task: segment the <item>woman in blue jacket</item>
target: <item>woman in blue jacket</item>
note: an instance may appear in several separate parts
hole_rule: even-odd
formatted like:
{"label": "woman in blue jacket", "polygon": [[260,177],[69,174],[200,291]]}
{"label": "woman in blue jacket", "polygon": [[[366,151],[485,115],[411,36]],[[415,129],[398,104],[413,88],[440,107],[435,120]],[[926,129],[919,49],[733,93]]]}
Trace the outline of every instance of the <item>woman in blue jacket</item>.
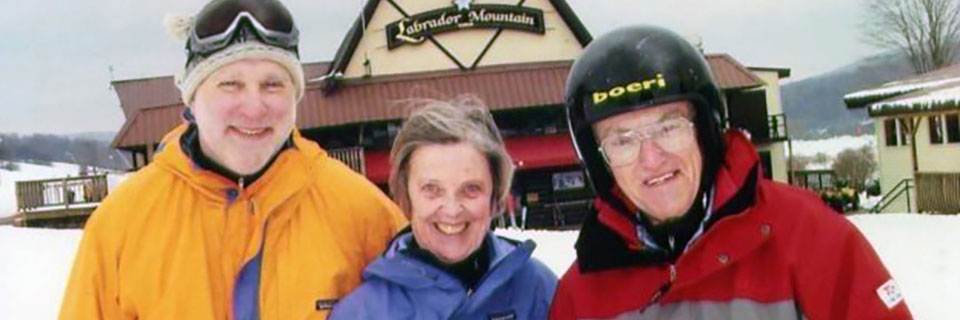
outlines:
{"label": "woman in blue jacket", "polygon": [[391,154],[393,165],[389,183],[394,199],[410,219],[411,225],[395,237],[385,253],[365,270],[363,284],[335,306],[330,319],[498,319],[546,319],[556,284],[556,276],[539,261],[530,256],[536,245],[531,241],[519,242],[494,235],[489,231],[492,218],[503,211],[514,168],[492,117],[485,107],[474,99],[462,99],[454,102],[428,101],[407,119],[397,136]]}

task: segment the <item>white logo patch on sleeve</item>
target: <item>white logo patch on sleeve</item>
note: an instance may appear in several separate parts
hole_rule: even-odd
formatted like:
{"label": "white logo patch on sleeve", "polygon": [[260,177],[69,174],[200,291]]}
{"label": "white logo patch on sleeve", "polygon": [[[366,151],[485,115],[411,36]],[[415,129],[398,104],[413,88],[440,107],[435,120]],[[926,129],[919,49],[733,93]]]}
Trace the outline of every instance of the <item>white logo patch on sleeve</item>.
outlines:
{"label": "white logo patch on sleeve", "polygon": [[889,309],[891,309],[898,304],[902,302],[904,298],[899,288],[894,280],[890,279],[878,288],[876,291],[879,297],[887,307]]}

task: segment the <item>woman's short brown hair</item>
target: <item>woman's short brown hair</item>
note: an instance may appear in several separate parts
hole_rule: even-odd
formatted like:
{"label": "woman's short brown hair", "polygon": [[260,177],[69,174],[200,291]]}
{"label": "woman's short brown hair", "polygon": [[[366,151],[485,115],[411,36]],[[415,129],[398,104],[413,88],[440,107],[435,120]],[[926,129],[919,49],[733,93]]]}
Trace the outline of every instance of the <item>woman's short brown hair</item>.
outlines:
{"label": "woman's short brown hair", "polygon": [[473,146],[485,156],[488,161],[492,183],[492,216],[500,214],[505,207],[505,200],[511,185],[514,169],[511,157],[507,152],[502,138],[492,116],[482,101],[474,97],[461,97],[451,100],[420,99],[412,101],[416,108],[403,124],[395,139],[390,155],[391,163],[391,170],[388,182],[390,191],[394,200],[407,215],[411,211],[409,195],[407,188],[409,169],[409,160],[416,149],[422,145],[466,142]]}

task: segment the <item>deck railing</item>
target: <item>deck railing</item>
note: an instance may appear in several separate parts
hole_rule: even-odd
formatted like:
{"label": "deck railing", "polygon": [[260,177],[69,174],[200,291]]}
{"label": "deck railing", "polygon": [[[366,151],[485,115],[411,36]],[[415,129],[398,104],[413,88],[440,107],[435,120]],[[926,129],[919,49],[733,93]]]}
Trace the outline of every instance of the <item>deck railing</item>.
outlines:
{"label": "deck railing", "polygon": [[16,186],[16,193],[19,212],[26,212],[49,207],[60,206],[69,207],[73,205],[88,204],[95,204],[100,202],[106,197],[108,190],[106,175],[93,175],[95,176],[72,177],[26,181],[17,181]]}
{"label": "deck railing", "polygon": [[334,157],[347,165],[355,171],[362,175],[366,175],[365,170],[364,152],[362,147],[350,147],[346,148],[334,149],[328,151],[331,157]]}

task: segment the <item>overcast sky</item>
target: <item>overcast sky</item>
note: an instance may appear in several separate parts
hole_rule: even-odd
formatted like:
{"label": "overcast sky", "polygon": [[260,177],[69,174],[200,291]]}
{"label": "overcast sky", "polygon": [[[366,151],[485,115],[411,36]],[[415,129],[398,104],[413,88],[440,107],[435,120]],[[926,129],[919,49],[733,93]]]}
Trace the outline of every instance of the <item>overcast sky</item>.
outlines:
{"label": "overcast sky", "polygon": [[[124,120],[116,94],[108,88],[111,77],[118,80],[171,74],[183,65],[183,44],[175,41],[166,34],[161,21],[166,13],[194,13],[206,2],[201,0],[132,1],[128,0],[96,0],[92,1],[50,0],[8,1],[0,16],[0,132],[33,133],[71,133],[91,131],[118,131]],[[661,25],[685,35],[699,35],[707,52],[727,52],[747,66],[791,67],[794,80],[828,71],[872,54],[878,50],[862,43],[857,26],[864,17],[862,0],[567,0],[594,37],[619,26],[642,23]],[[331,59],[344,35],[366,0],[285,0],[301,30],[301,56],[304,61],[325,61]]]}

